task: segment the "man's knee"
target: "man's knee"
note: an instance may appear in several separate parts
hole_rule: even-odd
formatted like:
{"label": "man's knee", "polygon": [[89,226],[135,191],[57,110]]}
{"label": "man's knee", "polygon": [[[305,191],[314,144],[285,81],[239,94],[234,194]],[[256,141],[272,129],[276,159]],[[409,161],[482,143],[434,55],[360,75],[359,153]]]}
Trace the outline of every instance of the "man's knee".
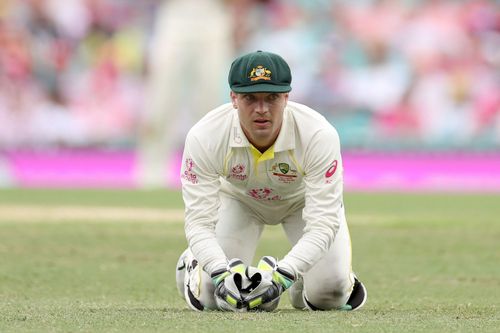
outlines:
{"label": "man's knee", "polygon": [[300,279],[298,281],[294,283],[290,289],[288,290],[290,302],[294,308],[302,310],[307,308],[304,302],[303,294],[304,284],[303,286],[303,281],[304,280]]}
{"label": "man's knee", "polygon": [[324,284],[315,284],[307,285],[304,295],[306,306],[314,310],[329,310],[341,308],[347,301],[351,292],[352,284],[349,280],[344,279],[342,280],[330,281]]}

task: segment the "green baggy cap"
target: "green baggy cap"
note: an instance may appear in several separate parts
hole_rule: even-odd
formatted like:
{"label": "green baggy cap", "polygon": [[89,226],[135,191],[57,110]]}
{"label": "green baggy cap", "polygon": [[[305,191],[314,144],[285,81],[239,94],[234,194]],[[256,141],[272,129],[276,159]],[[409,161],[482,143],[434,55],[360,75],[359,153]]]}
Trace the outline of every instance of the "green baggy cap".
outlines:
{"label": "green baggy cap", "polygon": [[241,56],[234,60],[231,66],[228,79],[230,88],[234,93],[247,93],[268,92],[283,93],[291,91],[291,72],[289,67],[285,60],[280,56],[276,54],[264,51],[258,51]]}

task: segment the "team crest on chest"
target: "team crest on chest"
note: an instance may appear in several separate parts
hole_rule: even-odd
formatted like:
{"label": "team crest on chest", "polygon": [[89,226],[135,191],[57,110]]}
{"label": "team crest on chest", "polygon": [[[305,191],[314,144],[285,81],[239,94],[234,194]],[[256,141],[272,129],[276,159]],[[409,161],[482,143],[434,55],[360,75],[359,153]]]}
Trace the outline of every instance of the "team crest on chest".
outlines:
{"label": "team crest on chest", "polygon": [[272,72],[266,68],[260,65],[254,68],[253,68],[249,75],[250,81],[267,80],[271,80],[271,76]]}
{"label": "team crest on chest", "polygon": [[297,178],[297,170],[290,168],[290,165],[287,163],[277,163],[273,164],[270,171],[271,171],[272,175],[276,177],[278,181],[282,182],[283,183],[290,183],[294,182]]}
{"label": "team crest on chest", "polygon": [[279,169],[283,174],[287,174],[290,169],[289,164],[285,163],[279,163],[278,165]]}

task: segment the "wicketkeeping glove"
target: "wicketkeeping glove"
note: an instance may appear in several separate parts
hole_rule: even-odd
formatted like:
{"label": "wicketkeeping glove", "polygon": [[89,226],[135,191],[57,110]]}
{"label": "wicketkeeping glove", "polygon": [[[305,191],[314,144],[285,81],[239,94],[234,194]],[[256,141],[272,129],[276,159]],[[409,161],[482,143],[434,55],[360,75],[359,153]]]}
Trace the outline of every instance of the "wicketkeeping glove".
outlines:
{"label": "wicketkeeping glove", "polygon": [[264,256],[259,262],[257,268],[263,275],[263,280],[272,281],[264,290],[257,295],[254,292],[251,300],[249,296],[246,299],[250,309],[269,311],[273,311],[278,306],[281,295],[287,289],[295,282],[295,276],[291,273],[283,269],[278,266],[276,258],[269,256]]}
{"label": "wicketkeeping glove", "polygon": [[265,272],[270,272],[272,275],[272,280],[276,283],[282,287],[283,291],[291,287],[295,281],[295,277],[293,273],[287,271],[278,266],[277,259],[273,257],[269,256],[264,256],[259,262],[257,268]]}
{"label": "wicketkeeping glove", "polygon": [[[217,305],[221,310],[228,311],[247,311],[247,305],[240,293],[241,282],[241,278],[245,273],[246,266],[244,264],[241,260],[236,258],[230,260],[226,268],[224,269],[212,272],[211,277],[215,286],[215,290],[214,294]],[[236,284],[240,281],[239,285]]]}

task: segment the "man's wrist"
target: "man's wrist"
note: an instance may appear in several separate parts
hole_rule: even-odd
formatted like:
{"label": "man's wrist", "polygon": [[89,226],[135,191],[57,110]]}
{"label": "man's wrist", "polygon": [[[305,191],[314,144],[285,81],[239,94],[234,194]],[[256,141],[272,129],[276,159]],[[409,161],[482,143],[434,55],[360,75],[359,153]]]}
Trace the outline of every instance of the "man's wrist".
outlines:
{"label": "man's wrist", "polygon": [[296,269],[285,260],[280,260],[277,265],[277,271],[284,276],[293,281],[296,281],[299,277]]}

